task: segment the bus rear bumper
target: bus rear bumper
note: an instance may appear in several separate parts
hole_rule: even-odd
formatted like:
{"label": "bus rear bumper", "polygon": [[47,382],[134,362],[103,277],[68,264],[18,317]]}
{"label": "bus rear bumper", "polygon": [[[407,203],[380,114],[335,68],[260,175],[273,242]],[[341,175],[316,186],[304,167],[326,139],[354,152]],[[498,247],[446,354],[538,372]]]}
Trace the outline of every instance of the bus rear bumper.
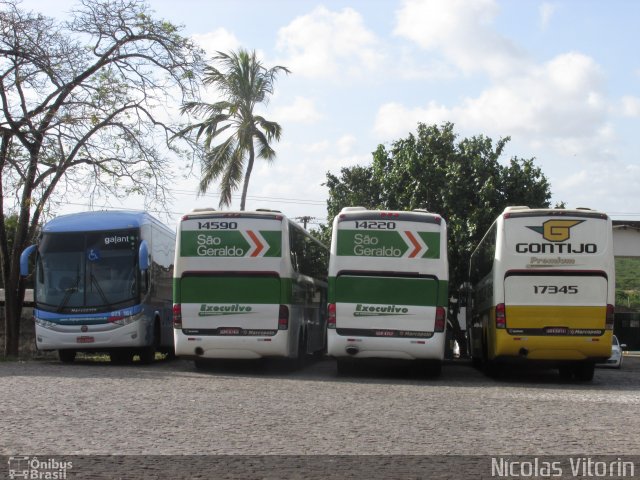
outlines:
{"label": "bus rear bumper", "polygon": [[610,333],[606,333],[602,336],[594,337],[568,337],[560,336],[556,337],[514,336],[505,334],[500,337],[496,344],[495,358],[520,358],[524,360],[539,361],[571,361],[598,360],[610,356],[612,338]]}
{"label": "bus rear bumper", "polygon": [[174,330],[175,352],[177,356],[188,358],[231,359],[257,359],[265,357],[289,357],[288,331],[279,331],[273,336],[219,336],[197,335],[185,335],[179,330]]}
{"label": "bus rear bumper", "polygon": [[328,330],[327,341],[327,355],[337,358],[341,357],[360,358],[382,358],[412,360],[424,359],[443,360],[445,348],[445,333],[436,333],[430,338],[396,338],[380,337],[346,336],[340,335],[334,330]]}

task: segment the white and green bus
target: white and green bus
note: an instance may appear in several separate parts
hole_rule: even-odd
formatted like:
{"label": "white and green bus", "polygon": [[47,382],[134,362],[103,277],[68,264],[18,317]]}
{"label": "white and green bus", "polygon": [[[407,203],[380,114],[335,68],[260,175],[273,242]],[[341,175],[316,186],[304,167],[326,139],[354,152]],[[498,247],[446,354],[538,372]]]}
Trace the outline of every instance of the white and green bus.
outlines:
{"label": "white and green bus", "polygon": [[389,211],[367,210],[361,207],[346,207],[334,218],[329,269],[329,285],[328,354],[336,358],[339,372],[348,370],[355,360],[369,358],[405,359],[425,361],[433,373],[439,373],[445,350],[446,311],[448,302],[447,224],[441,216],[423,211]]}
{"label": "white and green bus", "polygon": [[615,292],[615,272],[611,219],[604,213],[586,209],[531,209],[527,207],[508,207],[495,221],[471,255],[469,283],[472,287],[468,302],[467,330],[469,334],[469,350],[476,364],[485,366],[488,373],[496,373],[504,362],[515,362],[544,365],[558,368],[562,377],[590,381],[593,377],[595,363],[605,361],[611,354]]}
{"label": "white and green bus", "polygon": [[176,355],[194,359],[198,367],[203,359],[255,359],[265,357],[285,357],[296,359],[308,354],[324,351],[326,344],[327,261],[329,250],[301,227],[279,212],[266,210],[234,212],[205,210],[192,212],[182,217],[178,227],[174,271],[174,331]]}

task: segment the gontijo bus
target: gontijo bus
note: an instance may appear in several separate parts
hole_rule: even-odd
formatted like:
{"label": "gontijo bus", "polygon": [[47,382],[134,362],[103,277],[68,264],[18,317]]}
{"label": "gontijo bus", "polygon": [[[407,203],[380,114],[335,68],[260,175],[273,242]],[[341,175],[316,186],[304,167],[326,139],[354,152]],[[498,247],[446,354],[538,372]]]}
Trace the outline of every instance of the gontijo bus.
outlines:
{"label": "gontijo bus", "polygon": [[39,350],[58,350],[61,362],[73,362],[77,352],[106,351],[116,363],[131,361],[136,354],[144,363],[153,361],[156,349],[173,354],[173,338],[171,324],[171,282],[175,233],[148,213],[136,211],[96,211],[59,216],[45,224],[37,244],[29,247],[23,252],[21,260],[21,275],[28,275],[28,259],[35,251],[34,310],[36,345]]}
{"label": "gontijo bus", "polygon": [[484,363],[491,372],[503,361],[511,360],[534,361],[559,368],[562,376],[590,380],[594,373],[594,364],[609,357],[611,351],[615,290],[615,279],[611,220],[606,214],[587,209],[531,209],[527,207],[508,207],[496,220],[472,254],[470,262],[470,281],[473,291],[467,320],[471,353],[476,363]]}
{"label": "gontijo bus", "polygon": [[423,211],[389,211],[367,210],[362,207],[346,207],[334,218],[329,269],[329,293],[328,354],[337,359],[339,372],[348,367],[353,359],[374,358],[390,358],[427,361],[434,372],[438,374],[444,355],[448,281],[447,234],[446,222],[441,216]]}
{"label": "gontijo bus", "polygon": [[326,342],[326,278],[328,249],[293,221],[277,211],[223,212],[211,210],[195,211],[183,216],[179,224],[175,258],[174,291],[174,324],[176,355],[194,359],[197,367],[207,358],[246,359],[266,357],[298,358],[305,354],[324,350]]}

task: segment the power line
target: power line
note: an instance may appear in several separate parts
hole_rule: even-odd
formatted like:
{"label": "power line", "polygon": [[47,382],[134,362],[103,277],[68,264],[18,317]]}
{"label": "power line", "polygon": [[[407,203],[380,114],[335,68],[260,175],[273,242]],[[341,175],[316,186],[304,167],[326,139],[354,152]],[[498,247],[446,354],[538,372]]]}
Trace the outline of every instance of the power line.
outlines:
{"label": "power line", "polygon": [[[109,205],[98,205],[86,203],[70,202],[57,202],[51,202],[58,206],[67,205],[86,207],[90,207],[94,210],[98,210],[102,209],[107,210],[137,210],[129,207],[117,207]],[[304,218],[308,219],[306,224],[304,224],[304,228],[307,229],[307,224],[318,225],[328,222],[327,218],[309,217],[289,217],[301,223],[300,219]],[[150,213],[160,215],[171,215],[180,216],[189,213],[184,211],[173,211],[157,209],[151,209],[145,208],[144,210]]]}
{"label": "power line", "polygon": [[[305,199],[284,197],[261,196],[255,195],[247,195],[246,199],[252,200],[256,200],[270,202],[293,203],[315,205],[326,205],[326,200]],[[171,194],[184,195],[194,195],[193,191],[174,189],[168,189]],[[201,197],[215,198],[220,196],[220,192],[208,192],[203,194],[194,194]],[[231,198],[239,199],[242,197],[235,193]]]}

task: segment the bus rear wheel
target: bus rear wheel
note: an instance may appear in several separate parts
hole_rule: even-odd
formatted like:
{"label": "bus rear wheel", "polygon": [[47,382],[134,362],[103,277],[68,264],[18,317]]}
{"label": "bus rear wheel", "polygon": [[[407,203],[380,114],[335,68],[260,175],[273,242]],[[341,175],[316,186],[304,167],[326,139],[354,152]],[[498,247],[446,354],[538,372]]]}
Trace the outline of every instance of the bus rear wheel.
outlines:
{"label": "bus rear wheel", "polygon": [[416,363],[419,369],[420,374],[425,376],[427,378],[436,378],[441,376],[442,370],[442,361],[436,360],[415,360]]}
{"label": "bus rear wheel", "polygon": [[355,368],[353,359],[349,357],[340,357],[336,359],[337,365],[337,372],[339,376],[349,375],[353,373]]}
{"label": "bus rear wheel", "polygon": [[582,381],[590,381],[593,379],[595,370],[595,365],[589,362],[585,362],[576,366],[574,370],[574,374],[577,380]]}
{"label": "bus rear wheel", "polygon": [[76,351],[72,350],[58,350],[58,354],[59,358],[62,363],[73,363],[76,357]]}

